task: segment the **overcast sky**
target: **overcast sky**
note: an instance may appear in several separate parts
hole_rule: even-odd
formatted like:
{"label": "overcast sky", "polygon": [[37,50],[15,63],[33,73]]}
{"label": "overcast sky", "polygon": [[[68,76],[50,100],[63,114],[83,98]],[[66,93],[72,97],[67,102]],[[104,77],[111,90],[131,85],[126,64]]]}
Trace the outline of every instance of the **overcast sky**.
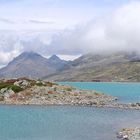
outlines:
{"label": "overcast sky", "polygon": [[16,56],[25,51],[35,51],[45,56],[49,56],[53,54],[59,55],[65,59],[73,59],[77,57],[82,54],[90,52],[97,53],[111,52],[118,51],[135,51],[140,52],[140,10],[140,0],[0,0],[0,67],[4,66]]}

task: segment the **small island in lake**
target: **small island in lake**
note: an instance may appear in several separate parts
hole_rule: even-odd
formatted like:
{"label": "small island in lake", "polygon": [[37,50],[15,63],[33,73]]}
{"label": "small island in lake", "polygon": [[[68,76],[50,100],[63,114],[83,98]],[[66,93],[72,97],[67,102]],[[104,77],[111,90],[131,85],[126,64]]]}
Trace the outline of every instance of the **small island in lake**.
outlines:
{"label": "small island in lake", "polygon": [[111,104],[112,102],[116,100],[116,98],[105,94],[94,91],[88,90],[82,90],[74,88],[70,86],[65,86],[50,82],[39,80],[33,80],[26,78],[19,78],[17,79],[2,79],[0,82],[0,103],[3,104],[23,104],[42,105],[78,105],[97,106],[103,106]]}
{"label": "small island in lake", "polygon": [[3,104],[11,104],[38,105],[75,105],[84,106],[103,107],[112,108],[133,109],[140,109],[140,103],[120,103],[116,100],[120,100],[118,98],[113,96],[109,95],[93,90],[86,90],[78,89],[74,87],[70,86],[62,85],[55,83],[47,81],[28,79],[30,78],[17,78],[13,79],[1,79],[0,82],[0,103]]}
{"label": "small island in lake", "polygon": [[29,79],[30,78],[17,78],[13,79],[1,79],[0,82],[0,103],[3,104],[7,104],[36,105],[77,105],[82,106],[103,107],[111,108],[132,109],[140,109],[140,103],[119,103],[118,101],[119,99],[110,95],[105,94],[98,91],[92,90],[86,90],[78,89],[74,87],[70,86],[62,85],[55,83],[46,81]]}

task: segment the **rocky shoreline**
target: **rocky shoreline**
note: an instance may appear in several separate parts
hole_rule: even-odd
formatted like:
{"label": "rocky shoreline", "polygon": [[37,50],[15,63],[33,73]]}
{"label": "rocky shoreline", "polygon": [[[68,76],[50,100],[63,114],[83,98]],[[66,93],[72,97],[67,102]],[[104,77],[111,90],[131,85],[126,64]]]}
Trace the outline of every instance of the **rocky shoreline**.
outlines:
{"label": "rocky shoreline", "polygon": [[140,140],[140,128],[136,127],[137,128],[125,128],[121,130],[121,131],[117,133],[117,138],[121,140]]}
{"label": "rocky shoreline", "polygon": [[128,103],[130,104],[121,103],[117,102],[118,98],[108,95],[96,91],[90,90],[82,90],[74,88],[70,86],[58,85],[58,84],[46,81],[39,80],[35,80],[24,78],[20,78],[18,79],[1,79],[0,82],[0,104],[5,104],[26,105],[70,105],[98,107],[114,108],[127,109],[135,109],[139,110],[140,108],[140,103]]}
{"label": "rocky shoreline", "polygon": [[124,109],[126,109],[129,110],[127,109],[131,110],[129,109],[136,110],[140,110],[140,106],[139,103],[130,103],[126,104],[126,103],[112,102],[112,103],[104,106],[104,107],[111,108]]}
{"label": "rocky shoreline", "polygon": [[2,79],[0,82],[0,104],[8,104],[35,105],[71,105],[90,106],[105,106],[110,104],[114,102],[117,98],[112,96],[106,95],[105,94],[94,91],[88,90],[81,90],[68,86],[58,85],[58,84],[45,81],[38,80],[34,80],[23,78],[19,78],[21,79]]}

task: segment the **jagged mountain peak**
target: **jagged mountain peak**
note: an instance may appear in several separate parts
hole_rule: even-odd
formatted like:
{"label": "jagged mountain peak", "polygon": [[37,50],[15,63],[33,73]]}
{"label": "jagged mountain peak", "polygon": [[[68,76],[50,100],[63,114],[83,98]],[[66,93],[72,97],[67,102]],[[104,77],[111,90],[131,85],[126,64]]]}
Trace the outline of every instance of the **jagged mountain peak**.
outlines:
{"label": "jagged mountain peak", "polygon": [[24,52],[22,53],[11,61],[7,66],[1,69],[0,70],[0,76],[3,77],[28,77],[39,78],[43,77],[47,75],[49,75],[56,72],[65,66],[65,64],[63,60],[62,60],[58,57],[54,55],[50,58],[52,59],[48,59],[35,52],[31,51],[29,52]]}
{"label": "jagged mountain peak", "polygon": [[58,56],[54,54],[55,55],[53,55],[48,59],[51,60],[61,60]]}
{"label": "jagged mountain peak", "polygon": [[44,61],[47,61],[47,59],[42,57],[41,55],[37,53],[32,51],[27,51],[29,52],[23,52],[19,55],[16,57],[10,62],[9,63],[8,65],[18,64],[19,63],[23,63],[23,61],[28,61],[29,60],[36,61],[34,60],[44,59]]}

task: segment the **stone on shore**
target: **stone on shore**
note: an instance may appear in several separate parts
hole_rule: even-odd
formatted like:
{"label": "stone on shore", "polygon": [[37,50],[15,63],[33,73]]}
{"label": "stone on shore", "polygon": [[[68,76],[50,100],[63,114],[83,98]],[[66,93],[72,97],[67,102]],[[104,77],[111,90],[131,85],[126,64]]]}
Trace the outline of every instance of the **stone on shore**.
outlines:
{"label": "stone on shore", "polygon": [[140,128],[137,127],[132,129],[128,128],[123,129],[118,133],[117,134],[117,138],[121,140],[140,140]]}
{"label": "stone on shore", "polygon": [[4,97],[5,100],[8,99],[16,93],[11,89],[5,88],[4,88],[0,90],[0,94]]}
{"label": "stone on shore", "polygon": [[22,88],[25,88],[31,84],[26,80],[20,80],[18,81],[17,81],[13,84],[16,86],[18,86]]}

